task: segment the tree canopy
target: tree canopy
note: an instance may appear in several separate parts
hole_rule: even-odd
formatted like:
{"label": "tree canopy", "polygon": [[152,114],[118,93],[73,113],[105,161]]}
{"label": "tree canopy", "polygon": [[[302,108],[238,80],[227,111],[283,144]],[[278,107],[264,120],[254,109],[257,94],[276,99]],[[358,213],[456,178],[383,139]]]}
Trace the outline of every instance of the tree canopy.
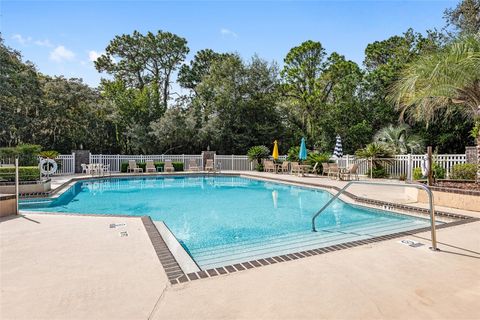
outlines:
{"label": "tree canopy", "polygon": [[[332,152],[336,135],[341,135],[345,154],[352,154],[373,141],[394,140],[399,153],[413,148],[405,141],[407,133],[402,122],[409,122],[408,136],[436,147],[438,152],[463,152],[465,144],[474,144],[470,134],[480,102],[479,85],[480,81],[479,46],[480,4],[478,0],[463,0],[456,7],[445,10],[446,27],[443,31],[431,30],[421,33],[408,29],[404,33],[370,43],[366,47],[362,66],[339,53],[330,51],[317,39],[304,41],[286,52],[283,63],[269,62],[258,56],[242,57],[236,52],[219,52],[206,48],[189,55],[190,50],[186,39],[179,35],[161,30],[142,33],[138,31],[116,36],[106,45],[105,52],[95,62],[96,69],[105,76],[98,88],[88,87],[81,79],[47,76],[39,72],[33,63],[23,60],[20,52],[6,46],[0,36],[0,147],[32,143],[64,153],[80,148],[103,153],[197,153],[208,148],[224,154],[245,154],[252,146],[261,145],[271,147],[274,140],[278,140],[281,154],[298,144],[302,136],[306,138],[308,149],[320,152]],[[383,138],[374,135],[383,128]],[[182,89],[172,93],[172,87]]]}

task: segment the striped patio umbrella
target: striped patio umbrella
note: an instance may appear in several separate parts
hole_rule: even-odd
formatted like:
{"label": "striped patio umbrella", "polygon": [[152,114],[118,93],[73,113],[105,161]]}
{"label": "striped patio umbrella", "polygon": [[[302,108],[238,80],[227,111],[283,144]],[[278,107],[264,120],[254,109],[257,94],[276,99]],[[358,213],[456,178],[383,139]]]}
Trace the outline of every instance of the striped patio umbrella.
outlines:
{"label": "striped patio umbrella", "polygon": [[334,150],[333,155],[334,156],[338,158],[339,158],[343,157],[343,153],[341,137],[338,134],[336,137],[336,142]]}

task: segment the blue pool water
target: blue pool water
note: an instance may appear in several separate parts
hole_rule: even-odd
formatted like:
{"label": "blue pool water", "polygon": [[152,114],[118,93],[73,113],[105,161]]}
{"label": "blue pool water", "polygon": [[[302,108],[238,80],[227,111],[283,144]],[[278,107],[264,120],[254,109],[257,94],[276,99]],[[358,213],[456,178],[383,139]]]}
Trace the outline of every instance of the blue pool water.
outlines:
{"label": "blue pool water", "polygon": [[202,268],[212,267],[249,259],[299,251],[333,244],[428,226],[428,220],[350,205],[338,200],[317,218],[318,233],[311,232],[311,218],[332,196],[325,191],[238,177],[221,176],[207,177],[209,176],[180,177],[116,178],[92,180],[77,183],[58,198],[52,201],[23,202],[20,207],[25,210],[62,212],[66,213],[121,214],[135,216],[149,215],[154,221],[163,221]]}

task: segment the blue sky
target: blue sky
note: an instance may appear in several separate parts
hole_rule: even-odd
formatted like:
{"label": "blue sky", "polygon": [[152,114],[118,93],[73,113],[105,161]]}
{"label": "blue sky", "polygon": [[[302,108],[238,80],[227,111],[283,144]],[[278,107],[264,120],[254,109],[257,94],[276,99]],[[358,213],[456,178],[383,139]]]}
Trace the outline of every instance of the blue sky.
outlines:
{"label": "blue sky", "polygon": [[92,86],[98,85],[101,75],[94,68],[91,60],[101,53],[114,36],[136,30],[143,32],[161,30],[169,31],[187,38],[190,50],[189,59],[200,49],[209,48],[219,52],[238,52],[246,60],[255,53],[263,58],[281,63],[288,50],[306,40],[320,41],[328,52],[335,51],[360,64],[363,60],[364,50],[368,43],[402,33],[410,27],[419,32],[434,28],[441,28],[445,24],[442,18],[445,8],[455,6],[457,1],[243,1],[120,1],[116,2],[106,1],[0,1],[0,29],[7,45],[21,51],[26,59],[33,61],[41,72],[51,75],[64,75],[68,77],[79,77]]}

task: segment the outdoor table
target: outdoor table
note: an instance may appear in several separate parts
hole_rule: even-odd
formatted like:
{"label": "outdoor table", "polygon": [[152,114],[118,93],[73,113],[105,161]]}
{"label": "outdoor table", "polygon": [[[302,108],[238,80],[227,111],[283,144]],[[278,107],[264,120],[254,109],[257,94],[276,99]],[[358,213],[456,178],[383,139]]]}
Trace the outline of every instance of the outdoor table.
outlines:
{"label": "outdoor table", "polygon": [[157,166],[156,168],[157,172],[163,172],[164,168],[161,166]]}

